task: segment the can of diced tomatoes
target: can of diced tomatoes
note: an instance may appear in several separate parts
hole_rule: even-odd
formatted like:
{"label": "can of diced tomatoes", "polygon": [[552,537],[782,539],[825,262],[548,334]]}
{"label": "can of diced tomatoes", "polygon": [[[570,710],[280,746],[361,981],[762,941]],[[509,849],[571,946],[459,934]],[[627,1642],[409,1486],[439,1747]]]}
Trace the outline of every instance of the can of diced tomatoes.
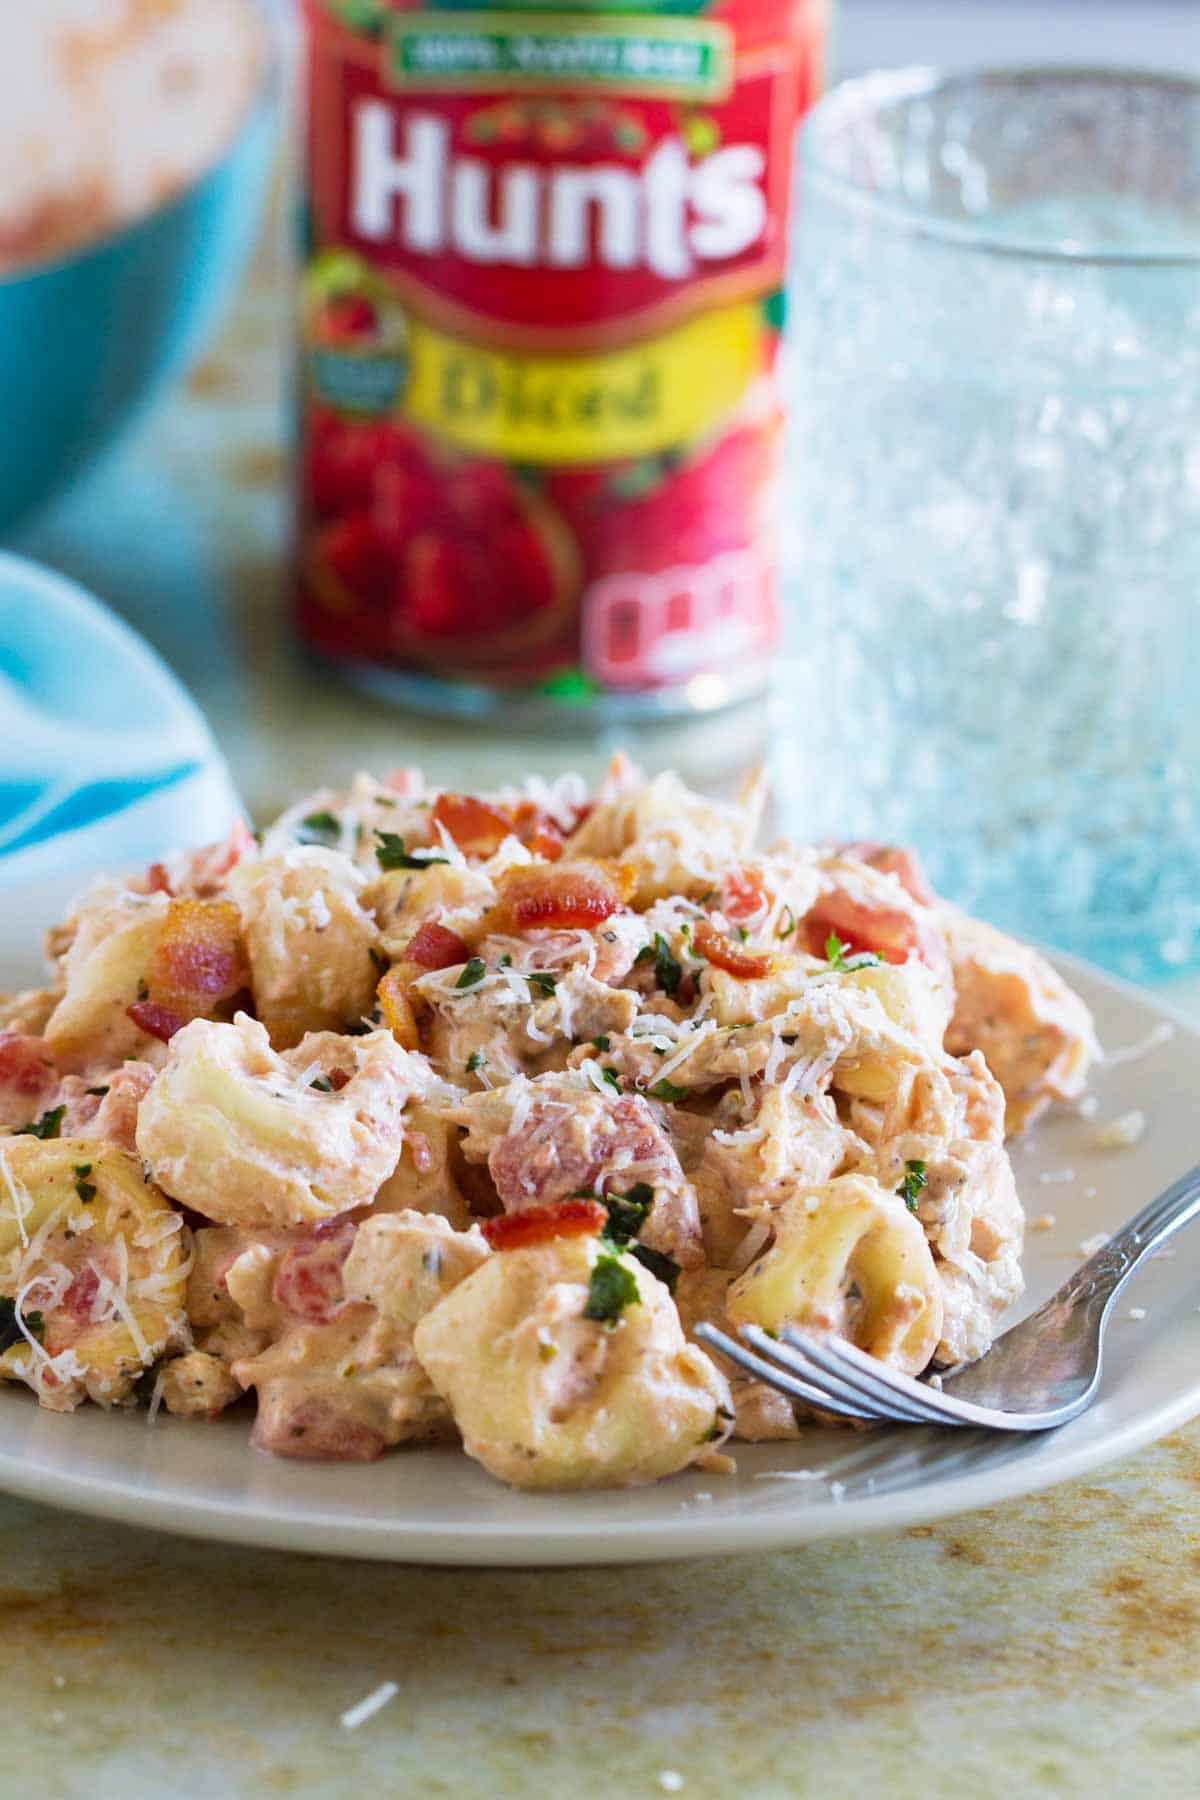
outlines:
{"label": "can of diced tomatoes", "polygon": [[302,299],[296,612],[308,646],[374,688],[430,705],[477,713],[507,703],[631,714],[709,710],[760,690],[779,625],[776,508],[783,431],[778,367],[795,124],[820,85],[829,0],[439,0],[307,0],[307,237]]}

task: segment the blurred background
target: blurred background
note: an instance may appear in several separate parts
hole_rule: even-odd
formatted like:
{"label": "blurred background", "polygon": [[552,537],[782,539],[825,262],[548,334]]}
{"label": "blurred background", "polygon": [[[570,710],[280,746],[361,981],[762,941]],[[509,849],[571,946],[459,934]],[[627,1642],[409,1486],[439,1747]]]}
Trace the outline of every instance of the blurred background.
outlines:
{"label": "blurred background", "polygon": [[[770,753],[768,712],[756,701],[695,722],[579,728],[569,743],[519,723],[461,724],[417,716],[352,690],[296,649],[286,607],[295,293],[291,208],[296,129],[292,76],[294,15],[290,0],[268,0],[267,15],[281,37],[283,72],[260,88],[237,147],[177,224],[171,241],[142,244],[136,306],[122,311],[105,292],[94,298],[104,327],[87,349],[96,379],[88,404],[101,419],[140,382],[154,392],[153,402],[114,450],[43,507],[0,529],[0,546],[34,557],[79,580],[142,632],[181,679],[213,726],[249,812],[261,821],[303,787],[412,759],[484,784],[548,762],[568,762],[591,772],[620,741],[653,768],[674,764],[690,778],[728,791],[751,764]],[[1200,8],[1191,0],[839,0],[834,15],[830,80],[887,65],[930,63],[945,68],[1037,62],[1151,67],[1178,75],[1200,75]],[[37,293],[21,310],[12,291],[0,316],[0,353],[9,363],[8,378],[40,404],[67,377],[61,366],[51,382],[39,373]],[[8,481],[29,477],[10,416]],[[188,150],[187,94],[169,96],[182,151]],[[0,0],[4,29],[18,28],[25,0]]]}

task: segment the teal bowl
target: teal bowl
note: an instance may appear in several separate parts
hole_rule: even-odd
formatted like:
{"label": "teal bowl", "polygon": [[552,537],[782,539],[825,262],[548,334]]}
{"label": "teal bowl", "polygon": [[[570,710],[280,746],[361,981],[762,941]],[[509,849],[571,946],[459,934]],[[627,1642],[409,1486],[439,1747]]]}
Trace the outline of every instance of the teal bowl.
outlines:
{"label": "teal bowl", "polygon": [[284,33],[283,0],[256,0],[266,35],[265,68],[250,111],[221,159],[162,207],[59,261],[0,277],[0,533],[64,491],[108,448],[206,343],[239,281],[254,241],[275,147]]}

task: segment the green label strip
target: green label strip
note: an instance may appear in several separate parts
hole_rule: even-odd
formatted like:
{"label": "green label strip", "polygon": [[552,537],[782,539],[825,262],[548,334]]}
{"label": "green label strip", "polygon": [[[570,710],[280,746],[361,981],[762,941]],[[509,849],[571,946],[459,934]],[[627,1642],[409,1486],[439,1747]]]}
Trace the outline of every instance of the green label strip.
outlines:
{"label": "green label strip", "polygon": [[543,88],[548,84],[685,100],[719,99],[729,91],[732,77],[732,41],[727,27],[681,19],[641,20],[487,13],[477,12],[435,17],[425,14],[391,14],[387,40],[387,73],[393,86]]}

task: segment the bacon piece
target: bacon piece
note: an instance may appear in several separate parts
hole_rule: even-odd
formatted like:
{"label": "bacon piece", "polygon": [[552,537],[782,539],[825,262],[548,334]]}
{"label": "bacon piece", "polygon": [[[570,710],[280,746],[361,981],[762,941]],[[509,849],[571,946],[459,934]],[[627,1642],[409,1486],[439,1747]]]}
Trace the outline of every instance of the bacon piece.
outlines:
{"label": "bacon piece", "polygon": [[209,1015],[214,1007],[229,1000],[249,985],[249,971],[241,939],[240,914],[231,901],[179,899],[171,902],[153,958],[150,981],[155,998],[190,1017]]}
{"label": "bacon piece", "polygon": [[423,779],[420,769],[411,765],[401,765],[390,771],[384,779],[384,784],[390,791],[406,797],[412,796],[420,793],[423,786]]}
{"label": "bacon piece", "polygon": [[885,873],[895,874],[911,897],[922,905],[934,906],[937,897],[928,880],[918,853],[910,847],[885,845],[866,841],[857,841],[839,845],[839,853],[853,857]]}
{"label": "bacon piece", "polygon": [[352,1247],[358,1226],[357,1219],[339,1216],[318,1226],[308,1239],[289,1250],[280,1260],[273,1285],[273,1297],[277,1304],[293,1315],[315,1323],[326,1323],[341,1311],[346,1302],[341,1271]]}
{"label": "bacon piece", "polygon": [[634,878],[632,872],[598,862],[580,861],[552,867],[544,864],[508,870],[502,881],[499,900],[492,916],[492,928],[519,932],[537,929],[592,929],[624,909]]}
{"label": "bacon piece", "polygon": [[195,895],[202,897],[221,891],[225,878],[242,859],[257,850],[256,841],[246,820],[239,818],[234,824],[227,838],[198,849],[187,858],[188,884]]}
{"label": "bacon piece", "polygon": [[733,869],[723,877],[720,889],[721,911],[732,921],[741,922],[762,914],[767,907],[768,897],[759,872],[754,869]]}
{"label": "bacon piece", "polygon": [[432,812],[433,823],[444,828],[461,851],[468,856],[486,857],[492,855],[507,837],[516,833],[511,809],[501,809],[473,796],[442,792],[435,803]]}
{"label": "bacon piece", "polygon": [[435,921],[430,920],[421,925],[404,950],[402,961],[416,965],[425,973],[464,964],[470,957],[469,947],[458,934]]}
{"label": "bacon piece", "polygon": [[41,1037],[10,1031],[0,1031],[0,1091],[5,1089],[22,1100],[33,1101],[46,1094],[59,1078],[52,1054]]}
{"label": "bacon piece", "polygon": [[166,1043],[189,1021],[179,1012],[151,1000],[133,1002],[126,1010],[127,1015],[145,1034]]}
{"label": "bacon piece", "polygon": [[747,950],[713,927],[709,921],[703,920],[697,925],[693,940],[698,953],[712,964],[741,979],[762,979],[770,972],[771,960],[769,954]]}
{"label": "bacon piece", "polygon": [[473,796],[442,792],[434,804],[432,815],[433,823],[445,829],[459,849],[467,856],[485,858],[494,854],[508,836],[514,836],[536,856],[547,861],[555,861],[561,856],[566,837],[558,827],[533,801],[521,801],[513,805],[488,802]]}
{"label": "bacon piece", "polygon": [[397,966],[384,975],[378,984],[377,997],[384,1021],[401,1047],[407,1050],[419,1049],[419,1032],[416,1017],[406,990],[405,971],[404,966]]}
{"label": "bacon piece", "polygon": [[302,1382],[268,1381],[259,1393],[259,1408],[250,1440],[254,1447],[278,1457],[301,1460],[368,1461],[376,1460],[387,1446],[382,1434],[366,1423],[353,1417],[348,1407],[305,1392]]}
{"label": "bacon piece", "polygon": [[161,892],[171,895],[175,892],[169,871],[163,862],[155,862],[148,866],[146,874],[146,890],[151,893],[156,892]]}
{"label": "bacon piece", "polygon": [[76,1275],[63,1294],[61,1308],[72,1320],[82,1323],[90,1322],[92,1309],[100,1288],[100,1277],[94,1266],[89,1262]]}
{"label": "bacon piece", "polygon": [[484,1221],[481,1229],[490,1246],[496,1250],[523,1248],[567,1237],[600,1235],[609,1220],[607,1210],[599,1201],[585,1198],[574,1198],[546,1206],[530,1208]]}

